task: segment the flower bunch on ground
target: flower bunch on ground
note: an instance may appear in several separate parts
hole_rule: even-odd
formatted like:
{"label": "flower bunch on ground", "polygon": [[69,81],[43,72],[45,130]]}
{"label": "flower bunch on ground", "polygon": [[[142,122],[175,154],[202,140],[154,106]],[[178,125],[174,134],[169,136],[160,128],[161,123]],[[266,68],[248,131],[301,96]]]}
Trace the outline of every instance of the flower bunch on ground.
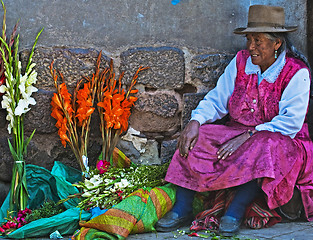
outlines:
{"label": "flower bunch on ground", "polygon": [[73,196],[69,196],[69,198],[74,197],[81,197],[81,202],[77,205],[82,209],[87,210],[94,207],[99,207],[102,209],[107,209],[118,203],[124,199],[130,194],[139,189],[144,188],[160,186],[165,184],[164,178],[168,167],[168,163],[163,165],[150,165],[132,166],[128,168],[116,168],[111,166],[101,175],[97,169],[89,172],[89,177],[83,181],[73,185],[82,190],[81,194]]}
{"label": "flower bunch on ground", "polygon": [[23,226],[27,224],[28,222],[26,219],[29,214],[31,214],[32,211],[30,209],[26,208],[23,210],[19,210],[17,216],[13,217],[9,214],[8,215],[7,222],[3,224],[0,228],[0,235],[6,235]]}
{"label": "flower bunch on ground", "polygon": [[0,51],[1,55],[0,74],[5,74],[5,84],[0,85],[0,93],[4,94],[1,103],[2,108],[6,109],[7,113],[6,119],[8,122],[8,130],[9,134],[12,134],[12,142],[8,140],[9,147],[14,161],[11,186],[10,203],[10,211],[17,210],[21,210],[25,209],[27,203],[28,195],[26,183],[26,174],[24,156],[27,150],[27,146],[32,138],[35,131],[35,129],[29,138],[24,139],[24,116],[30,109],[30,105],[35,105],[36,103],[35,99],[31,97],[32,93],[37,91],[37,88],[33,86],[37,80],[37,74],[34,69],[35,65],[32,61],[33,53],[39,37],[43,29],[38,33],[29,57],[24,74],[22,74],[18,51],[19,43],[19,35],[15,36],[15,29],[10,39],[7,41],[5,30],[6,32],[6,23],[5,19],[6,15],[6,10],[3,1],[1,0],[4,12],[2,35],[0,38]]}

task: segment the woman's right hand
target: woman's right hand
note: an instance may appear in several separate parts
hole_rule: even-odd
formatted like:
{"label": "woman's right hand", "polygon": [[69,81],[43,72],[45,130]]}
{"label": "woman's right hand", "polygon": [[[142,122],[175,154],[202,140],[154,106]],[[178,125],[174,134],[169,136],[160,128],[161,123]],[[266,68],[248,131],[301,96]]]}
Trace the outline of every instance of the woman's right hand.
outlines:
{"label": "woman's right hand", "polygon": [[199,130],[200,124],[199,122],[195,120],[191,120],[186,126],[182,132],[178,140],[177,146],[179,150],[180,155],[183,157],[187,157],[188,155],[189,150],[191,150],[195,145],[198,139],[199,134]]}

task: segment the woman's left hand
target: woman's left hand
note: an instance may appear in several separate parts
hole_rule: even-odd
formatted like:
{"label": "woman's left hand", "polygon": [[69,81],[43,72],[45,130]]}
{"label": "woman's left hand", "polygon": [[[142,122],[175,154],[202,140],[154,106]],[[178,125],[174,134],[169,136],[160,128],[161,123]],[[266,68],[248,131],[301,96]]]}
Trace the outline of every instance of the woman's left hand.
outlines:
{"label": "woman's left hand", "polygon": [[246,132],[234,138],[223,144],[217,153],[218,157],[218,159],[226,159],[227,157],[232,155],[246,140],[250,138],[250,134],[247,132]]}

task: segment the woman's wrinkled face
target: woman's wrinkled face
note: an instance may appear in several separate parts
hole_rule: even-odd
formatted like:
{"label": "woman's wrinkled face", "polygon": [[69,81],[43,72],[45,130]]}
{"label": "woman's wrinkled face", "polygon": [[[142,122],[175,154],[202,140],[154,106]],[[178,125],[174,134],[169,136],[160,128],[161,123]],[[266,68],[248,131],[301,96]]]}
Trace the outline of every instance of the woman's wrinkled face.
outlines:
{"label": "woman's wrinkled face", "polygon": [[279,50],[278,49],[281,45],[281,39],[276,39],[275,41],[268,39],[264,33],[250,33],[246,35],[247,43],[247,49],[249,52],[251,56],[252,63],[256,65],[259,65],[262,71],[263,72],[275,62],[275,50]]}

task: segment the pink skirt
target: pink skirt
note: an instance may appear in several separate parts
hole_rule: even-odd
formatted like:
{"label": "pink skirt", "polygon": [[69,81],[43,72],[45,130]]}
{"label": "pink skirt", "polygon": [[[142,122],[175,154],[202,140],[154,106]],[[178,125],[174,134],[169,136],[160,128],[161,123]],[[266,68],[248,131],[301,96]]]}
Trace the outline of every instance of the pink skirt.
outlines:
{"label": "pink skirt", "polygon": [[[240,185],[255,179],[260,179],[262,182],[262,188],[266,196],[268,205],[271,210],[285,204],[291,199],[295,185],[300,189],[308,220],[313,220],[313,177],[312,170],[313,164],[312,153],[313,145],[308,136],[307,128],[299,134],[293,139],[276,132],[262,131],[256,133],[241,146],[229,157],[223,160],[218,158],[216,153],[222,144],[246,131],[249,128],[241,125],[227,126],[223,125],[205,124],[200,127],[199,136],[197,143],[186,158],[181,157],[177,150],[175,153],[170,164],[165,180],[179,186],[200,192],[211,191],[228,188]],[[309,154],[307,149],[310,149]]]}

